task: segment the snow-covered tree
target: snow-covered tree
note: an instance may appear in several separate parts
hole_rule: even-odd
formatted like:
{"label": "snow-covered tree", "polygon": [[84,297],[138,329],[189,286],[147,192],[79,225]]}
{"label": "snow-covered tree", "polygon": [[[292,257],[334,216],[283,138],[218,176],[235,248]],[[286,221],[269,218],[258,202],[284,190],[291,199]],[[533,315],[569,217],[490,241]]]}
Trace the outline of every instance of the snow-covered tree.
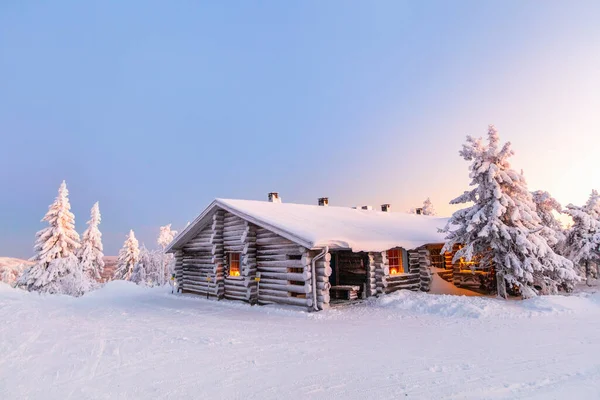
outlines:
{"label": "snow-covered tree", "polygon": [[573,220],[573,224],[566,234],[565,247],[565,253],[580,270],[581,275],[585,275],[589,279],[592,274],[592,268],[597,276],[597,267],[600,262],[600,196],[596,190],[593,190],[588,200],[584,206],[580,207],[570,204],[566,207],[565,214],[569,215]]}
{"label": "snow-covered tree", "polygon": [[78,256],[82,265],[83,271],[92,279],[98,281],[102,272],[104,267],[103,252],[102,235],[98,227],[101,221],[101,216],[98,202],[96,202],[91,209],[91,219],[87,222],[88,227],[83,234],[82,239],[81,246],[78,252]]}
{"label": "snow-covered tree", "polygon": [[536,211],[541,220],[543,225],[550,229],[546,231],[549,236],[549,243],[557,253],[564,255],[563,252],[565,237],[564,229],[561,222],[556,218],[555,213],[558,214],[562,213],[562,205],[546,191],[539,190],[532,193],[532,197],[536,207]]}
{"label": "snow-covered tree", "polygon": [[556,218],[555,213],[561,214],[563,210],[561,204],[546,191],[539,190],[532,193],[532,198],[536,206],[536,211],[542,222],[542,224],[558,232],[562,233],[563,227],[560,221]]}
{"label": "snow-covered tree", "polygon": [[119,252],[117,266],[113,276],[113,279],[129,280],[135,266],[139,261],[139,253],[140,255],[139,245],[134,233],[131,229],[122,248]]}
{"label": "snow-covered tree", "polygon": [[37,253],[31,260],[36,262],[43,266],[47,266],[49,262],[56,258],[67,257],[74,254],[80,246],[80,238],[74,227],[74,216],[70,210],[70,203],[68,197],[68,191],[64,180],[58,189],[58,195],[55,200],[49,207],[48,211],[41,222],[48,222],[49,226],[36,233],[36,243],[34,248]]}
{"label": "snow-covered tree", "polygon": [[160,231],[159,236],[157,240],[157,242],[161,247],[163,250],[170,244],[177,233],[177,231],[171,229],[171,224],[167,224],[169,225],[162,226],[160,227]]}
{"label": "snow-covered tree", "polygon": [[434,216],[436,215],[436,212],[431,201],[429,197],[423,202],[422,213],[423,215]]}
{"label": "snow-covered tree", "polygon": [[511,169],[508,159],[514,154],[509,142],[500,147],[498,132],[494,126],[490,126],[488,132],[488,145],[484,144],[482,139],[467,138],[467,142],[459,153],[467,161],[471,161],[470,174],[472,190],[467,191],[457,198],[451,201],[451,204],[473,203],[471,207],[464,208],[454,213],[443,231],[447,234],[443,251],[452,251],[455,244],[464,245],[455,254],[454,260],[458,261],[461,257],[472,262],[476,257],[481,265],[493,267],[496,273],[498,294],[506,298],[506,282],[518,288],[522,295],[528,297],[537,293],[546,294],[555,293],[558,287],[572,288],[577,279],[571,261],[555,253],[548,242],[548,238],[551,234],[541,221],[523,175]]}
{"label": "snow-covered tree", "polygon": [[25,271],[17,283],[29,290],[53,293],[63,293],[59,280],[69,274],[77,271],[75,252],[80,248],[79,236],[74,227],[74,216],[71,212],[66,184],[64,180],[59,188],[57,197],[42,220],[43,222],[47,222],[49,226],[43,229],[36,234],[35,250],[37,254],[31,259],[36,263]]}
{"label": "snow-covered tree", "polygon": [[429,197],[423,202],[423,207],[411,208],[408,211],[409,214],[419,214],[424,215],[435,216],[436,212],[431,201]]}
{"label": "snow-covered tree", "polygon": [[158,283],[163,285],[174,267],[174,258],[172,254],[165,254],[164,252],[166,248],[172,241],[178,232],[171,229],[171,224],[160,227],[160,232],[157,241],[162,250],[161,266],[161,270],[159,276]]}
{"label": "snow-covered tree", "polygon": [[162,285],[161,274],[164,269],[163,260],[163,252],[159,250],[148,250],[143,244],[140,250],[139,262],[135,266],[130,280],[138,284],[151,286],[158,285]]}

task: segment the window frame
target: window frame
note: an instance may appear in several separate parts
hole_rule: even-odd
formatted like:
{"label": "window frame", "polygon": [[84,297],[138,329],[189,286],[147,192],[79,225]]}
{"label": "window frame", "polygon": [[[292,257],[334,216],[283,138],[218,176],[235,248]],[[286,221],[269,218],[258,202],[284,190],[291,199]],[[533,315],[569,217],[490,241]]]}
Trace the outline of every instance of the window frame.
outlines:
{"label": "window frame", "polygon": [[[389,271],[389,275],[400,275],[405,273],[404,263],[403,250],[402,248],[395,248],[387,250],[386,256],[387,255]],[[397,264],[392,265],[392,260],[397,260]],[[395,273],[392,272],[393,268],[397,268],[397,272]]]}
{"label": "window frame", "polygon": [[[236,279],[240,279],[242,278],[241,273],[241,252],[228,252],[227,255],[227,277],[229,278]],[[237,262],[237,270],[236,268],[237,275],[232,275],[232,264],[234,255],[237,256],[237,260],[234,261]]]}

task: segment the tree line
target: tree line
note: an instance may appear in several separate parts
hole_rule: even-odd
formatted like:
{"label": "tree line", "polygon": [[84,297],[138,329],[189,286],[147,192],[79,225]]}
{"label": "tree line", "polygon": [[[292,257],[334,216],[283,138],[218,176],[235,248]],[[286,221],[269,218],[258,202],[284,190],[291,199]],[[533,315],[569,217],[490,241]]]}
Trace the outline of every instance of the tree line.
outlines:
{"label": "tree line", "polygon": [[[17,286],[32,291],[66,294],[74,296],[79,296],[97,287],[105,266],[101,233],[99,228],[101,217],[98,201],[93,205],[87,227],[81,238],[75,229],[75,217],[71,210],[66,182],[64,180],[59,188],[57,197],[50,206],[42,221],[48,223],[47,227],[36,233],[35,254],[30,260],[35,263],[23,271],[17,282]],[[127,280],[146,285],[164,285],[173,269],[174,258],[164,250],[178,232],[171,230],[171,224],[160,227],[158,242],[161,250],[149,250],[144,246],[140,247],[132,229],[129,233],[119,254],[117,265],[112,278]]]}

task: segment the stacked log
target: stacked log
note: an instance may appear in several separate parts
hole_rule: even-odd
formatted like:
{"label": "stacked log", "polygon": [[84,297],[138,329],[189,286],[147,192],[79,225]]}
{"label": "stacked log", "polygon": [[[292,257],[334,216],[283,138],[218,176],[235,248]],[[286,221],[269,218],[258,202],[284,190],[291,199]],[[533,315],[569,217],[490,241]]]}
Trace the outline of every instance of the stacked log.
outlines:
{"label": "stacked log", "polygon": [[181,286],[182,292],[190,292],[198,294],[211,295],[216,295],[217,291],[217,283],[214,276],[212,258],[212,246],[211,242],[212,232],[212,227],[208,226],[200,232],[183,246],[182,251],[182,279]]}
{"label": "stacked log", "polygon": [[378,294],[388,294],[400,290],[407,290],[418,291],[421,287],[421,273],[420,254],[418,250],[412,250],[407,252],[408,256],[408,265],[406,266],[405,273],[394,275],[390,275],[389,266],[387,256],[387,252],[377,253],[373,253],[373,259],[376,266],[376,282]]}
{"label": "stacked log", "polygon": [[408,252],[407,250],[408,256],[408,264],[409,262],[408,271],[410,273],[419,273],[420,269],[420,262],[419,258],[420,256],[418,250],[409,250]]}
{"label": "stacked log", "polygon": [[[309,308],[313,306],[311,264],[314,253],[266,229],[257,227],[255,232],[256,242],[256,268],[260,275],[260,281],[258,289],[258,304],[271,304],[275,303],[302,306]],[[318,286],[327,292],[326,297],[322,294],[317,296],[319,303],[329,302],[327,281],[318,279],[319,274],[331,274],[331,268],[327,272],[328,261],[323,260],[316,265]]]}
{"label": "stacked log", "polygon": [[377,295],[377,274],[376,272],[378,263],[376,262],[377,257],[377,253],[368,253],[367,260],[366,271],[367,269],[366,296],[369,297]]}
{"label": "stacked log", "polygon": [[[225,255],[225,268],[226,274],[224,280],[224,294],[225,298],[236,300],[241,300],[255,303],[257,299],[257,285],[254,279],[257,271],[256,264],[256,227],[248,222],[230,213],[224,213],[223,234],[223,244]],[[228,255],[232,253],[240,253],[240,258],[239,262],[240,272],[240,276],[230,276],[229,259]]]}
{"label": "stacked log", "polygon": [[376,284],[376,288],[377,294],[384,294],[386,285],[386,277],[389,276],[389,268],[387,256],[387,252],[377,252],[373,254],[373,260],[375,268]]}
{"label": "stacked log", "polygon": [[392,293],[399,290],[407,290],[418,291],[421,285],[420,278],[420,273],[403,273],[405,274],[391,275],[387,276],[384,282],[384,288],[383,292],[386,294]]}
{"label": "stacked log", "polygon": [[225,275],[224,264],[224,239],[223,235],[224,221],[224,210],[219,209],[214,213],[211,229],[212,233],[211,240],[212,249],[211,250],[214,278],[217,285],[217,290],[216,295],[218,299],[224,298],[224,279]]}
{"label": "stacked log", "polygon": [[183,251],[179,250],[178,249],[175,253],[175,267],[174,269],[176,281],[178,289],[183,289]]}
{"label": "stacked log", "polygon": [[[330,290],[331,286],[329,279],[332,273],[332,269],[330,264],[331,258],[331,254],[327,253],[315,263],[317,290],[317,305],[320,310],[322,310],[328,307],[330,302]],[[322,252],[320,251],[313,251],[306,253],[303,259],[306,259],[306,268],[311,269],[312,259]]]}
{"label": "stacked log", "polygon": [[431,271],[431,262],[430,253],[428,249],[423,247],[418,250],[419,261],[420,291],[429,292],[431,285],[432,278]]}
{"label": "stacked log", "polygon": [[452,269],[453,264],[452,259],[453,261],[454,252],[445,252],[444,255],[444,268],[451,271]]}

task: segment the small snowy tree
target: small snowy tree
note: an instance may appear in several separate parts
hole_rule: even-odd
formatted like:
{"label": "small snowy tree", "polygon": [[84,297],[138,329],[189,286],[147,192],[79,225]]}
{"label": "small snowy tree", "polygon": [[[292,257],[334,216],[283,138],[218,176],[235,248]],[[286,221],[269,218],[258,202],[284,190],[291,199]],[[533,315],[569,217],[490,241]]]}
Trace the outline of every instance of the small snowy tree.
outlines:
{"label": "small snowy tree", "polygon": [[165,283],[165,279],[170,275],[171,271],[174,266],[174,258],[172,254],[165,254],[165,249],[172,241],[176,235],[178,231],[171,230],[171,224],[160,227],[160,232],[157,241],[162,250],[161,263],[161,270],[159,274],[159,278],[158,282],[161,286]]}
{"label": "small snowy tree", "polygon": [[431,216],[435,216],[436,212],[431,201],[429,197],[423,202],[423,207],[411,208],[407,211],[410,214],[418,214]]}
{"label": "small snowy tree", "polygon": [[580,270],[580,274],[590,279],[592,274],[592,269],[596,269],[595,274],[597,275],[597,267],[600,262],[600,196],[596,190],[593,190],[588,200],[584,206],[580,207],[569,204],[564,212],[573,219],[573,224],[566,234],[565,247],[566,254]]}
{"label": "small snowy tree", "polygon": [[423,215],[434,216],[436,215],[436,212],[431,201],[429,197],[423,202],[422,213]]}
{"label": "small snowy tree", "polygon": [[87,222],[88,227],[83,234],[82,239],[81,246],[78,253],[78,256],[82,265],[83,272],[87,274],[92,279],[97,281],[101,278],[101,274],[104,268],[103,253],[102,235],[98,227],[101,221],[101,216],[98,202],[96,202],[91,209],[91,219]]}
{"label": "small snowy tree", "polygon": [[473,189],[451,201],[451,204],[473,203],[473,205],[455,212],[442,232],[448,233],[443,251],[452,251],[454,245],[459,244],[464,246],[455,253],[454,262],[464,257],[468,262],[477,257],[482,265],[492,266],[495,270],[499,296],[506,297],[505,281],[518,288],[525,297],[535,295],[538,291],[542,294],[555,293],[559,286],[571,289],[577,279],[572,262],[554,252],[548,242],[549,233],[537,213],[531,194],[528,190],[524,176],[511,169],[508,160],[513,153],[509,142],[500,148],[498,132],[490,125],[488,132],[488,144],[468,136],[467,142],[459,153],[464,159],[471,162],[470,169],[471,185]]}
{"label": "small snowy tree", "polygon": [[138,263],[140,251],[138,242],[132,229],[130,231],[122,248],[119,252],[117,266],[112,279],[129,280],[135,266]]}
{"label": "small snowy tree", "polygon": [[163,252],[159,250],[148,250],[145,246],[141,246],[139,260],[134,269],[130,280],[138,284],[151,286],[162,285],[160,278],[164,267],[163,264]]}
{"label": "small snowy tree", "polygon": [[[68,197],[68,191],[64,180],[58,189],[58,195],[55,200],[50,206],[42,221],[47,222],[49,226],[43,229],[36,234],[35,250],[37,254],[31,259],[36,263],[22,274],[18,282],[19,285],[31,291],[37,291],[53,293],[61,293],[59,279],[76,270],[74,265],[75,253],[80,246],[79,236],[74,227],[74,216],[70,210],[70,203]],[[62,261],[53,260],[67,259]]]}
{"label": "small snowy tree", "polygon": [[68,197],[68,191],[64,180],[59,188],[58,195],[55,200],[49,207],[48,211],[42,220],[44,222],[48,222],[49,226],[43,229],[36,234],[36,243],[34,248],[37,254],[31,259],[41,265],[46,265],[55,258],[67,257],[75,253],[80,246],[80,238],[74,227],[74,216],[70,210],[70,203]]}

